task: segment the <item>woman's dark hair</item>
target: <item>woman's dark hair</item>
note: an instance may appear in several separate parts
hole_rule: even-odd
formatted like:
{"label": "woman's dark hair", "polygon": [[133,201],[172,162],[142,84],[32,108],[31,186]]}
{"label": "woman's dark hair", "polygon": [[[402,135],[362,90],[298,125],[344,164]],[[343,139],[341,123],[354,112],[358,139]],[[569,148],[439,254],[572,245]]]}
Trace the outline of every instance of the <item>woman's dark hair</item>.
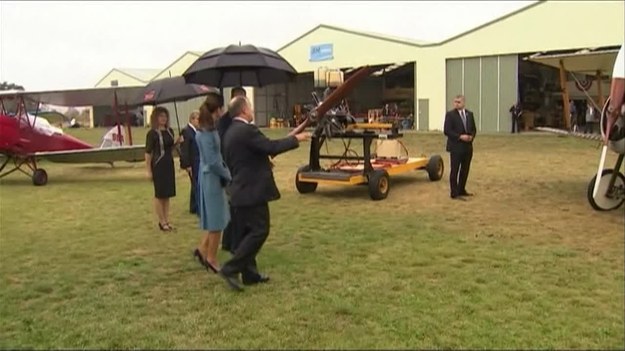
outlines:
{"label": "woman's dark hair", "polygon": [[204,101],[200,107],[200,113],[199,120],[200,128],[206,131],[210,131],[214,130],[216,126],[215,119],[213,115],[219,108],[223,106],[223,98],[220,94],[214,93],[209,93]]}
{"label": "woman's dark hair", "polygon": [[170,118],[169,111],[164,107],[159,106],[154,108],[150,116],[150,126],[153,130],[158,128],[158,116],[162,113],[166,114],[167,117],[166,128],[170,128],[169,120],[170,122]]}

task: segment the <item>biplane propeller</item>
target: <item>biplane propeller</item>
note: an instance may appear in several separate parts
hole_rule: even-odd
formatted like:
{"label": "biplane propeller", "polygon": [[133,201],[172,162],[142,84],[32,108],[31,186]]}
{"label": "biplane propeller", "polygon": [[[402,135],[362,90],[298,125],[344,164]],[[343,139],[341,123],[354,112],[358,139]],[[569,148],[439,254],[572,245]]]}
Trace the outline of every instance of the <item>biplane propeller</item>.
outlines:
{"label": "biplane propeller", "polygon": [[301,132],[308,126],[313,123],[318,123],[313,134],[313,138],[317,138],[324,137],[329,139],[337,132],[345,130],[348,125],[357,123],[346,108],[337,109],[339,111],[332,111],[337,105],[346,106],[344,100],[362,80],[371,74],[376,68],[369,66],[363,66],[354,73],[322,101],[318,101],[316,94],[312,93],[315,100],[316,106],[308,112],[305,118],[300,125],[295,128],[289,135],[295,135]]}

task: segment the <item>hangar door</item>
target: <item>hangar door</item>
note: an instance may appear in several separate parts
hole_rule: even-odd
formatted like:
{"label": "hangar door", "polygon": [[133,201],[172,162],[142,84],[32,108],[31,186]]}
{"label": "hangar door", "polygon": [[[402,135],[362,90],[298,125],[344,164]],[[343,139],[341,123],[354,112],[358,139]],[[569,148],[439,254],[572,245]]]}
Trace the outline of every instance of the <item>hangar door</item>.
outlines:
{"label": "hangar door", "polygon": [[291,114],[287,112],[287,84],[275,84],[269,86],[254,88],[254,102],[255,124],[260,127],[268,127],[271,118],[281,118],[285,119]]}
{"label": "hangar door", "polygon": [[465,95],[466,103],[466,108],[474,112],[476,124],[478,131],[491,132],[509,131],[511,127],[509,108],[517,101],[518,91],[517,74],[518,68],[518,55],[506,55],[504,56],[491,56],[451,59],[446,60],[446,106],[448,110],[453,108],[452,102],[454,97],[459,94]]}

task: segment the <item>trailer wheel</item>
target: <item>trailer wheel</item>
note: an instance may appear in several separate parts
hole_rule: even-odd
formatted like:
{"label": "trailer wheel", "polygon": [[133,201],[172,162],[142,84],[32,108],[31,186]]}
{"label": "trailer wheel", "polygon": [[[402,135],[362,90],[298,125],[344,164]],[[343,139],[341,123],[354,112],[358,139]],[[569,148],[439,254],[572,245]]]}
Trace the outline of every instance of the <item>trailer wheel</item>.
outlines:
{"label": "trailer wheel", "polygon": [[32,180],[34,185],[37,186],[41,186],[46,184],[48,179],[47,172],[43,169],[36,169],[33,173]]}
{"label": "trailer wheel", "polygon": [[385,199],[388,195],[390,189],[389,174],[384,170],[376,170],[370,173],[368,182],[369,190],[370,197],[374,200],[380,200]]}
{"label": "trailer wheel", "polygon": [[295,184],[296,188],[300,194],[312,193],[315,192],[318,185],[318,183],[306,182],[302,182],[299,180],[299,176],[301,172],[306,172],[310,170],[310,166],[306,165],[299,168],[296,174],[295,180]]}
{"label": "trailer wheel", "polygon": [[444,164],[441,156],[437,155],[430,156],[430,158],[426,167],[426,170],[431,181],[436,181],[440,180],[443,176],[444,172]]}
{"label": "trailer wheel", "polygon": [[598,211],[608,211],[618,209],[625,201],[625,177],[622,173],[618,172],[613,189],[610,189],[611,197],[605,196],[609,189],[608,188],[610,179],[615,171],[612,169],[604,169],[601,174],[597,196],[593,198],[594,187],[596,178],[596,174],[589,183],[587,193],[587,198],[592,208]]}

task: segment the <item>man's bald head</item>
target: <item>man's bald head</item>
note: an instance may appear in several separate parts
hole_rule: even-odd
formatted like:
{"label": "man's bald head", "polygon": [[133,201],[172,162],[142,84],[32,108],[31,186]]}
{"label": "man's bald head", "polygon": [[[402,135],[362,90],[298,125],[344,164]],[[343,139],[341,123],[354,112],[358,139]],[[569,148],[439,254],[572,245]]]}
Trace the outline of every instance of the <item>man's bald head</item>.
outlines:
{"label": "man's bald head", "polygon": [[228,108],[230,112],[233,117],[242,117],[251,122],[253,119],[253,115],[251,105],[249,99],[245,96],[237,96],[232,99],[229,104]]}

